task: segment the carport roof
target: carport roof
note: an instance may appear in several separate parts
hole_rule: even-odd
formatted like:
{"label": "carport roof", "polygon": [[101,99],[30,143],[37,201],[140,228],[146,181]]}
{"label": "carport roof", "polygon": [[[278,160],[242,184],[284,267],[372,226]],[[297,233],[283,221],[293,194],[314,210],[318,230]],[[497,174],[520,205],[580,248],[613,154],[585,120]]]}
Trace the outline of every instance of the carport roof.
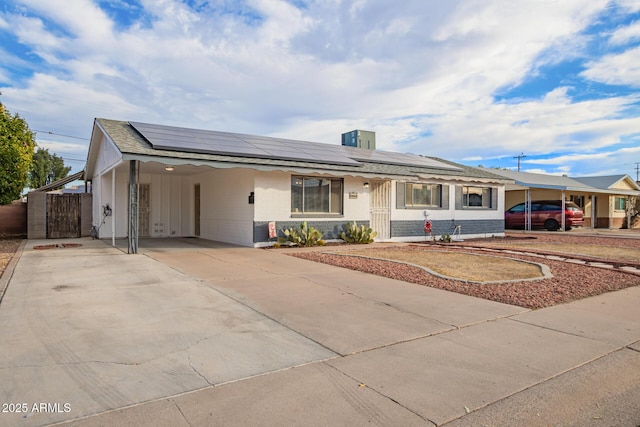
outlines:
{"label": "carport roof", "polygon": [[[436,167],[394,164],[390,156],[389,163],[358,160],[357,165],[349,164],[336,164],[287,159],[246,157],[230,154],[199,153],[153,148],[152,144],[128,122],[97,118],[95,123],[113,143],[121,153],[123,160],[139,160],[143,162],[153,161],[169,165],[185,165],[208,166],[220,168],[247,167],[259,170],[283,170],[303,173],[307,172],[372,177],[392,177],[400,179],[430,178],[475,180],[482,182],[500,182],[511,181],[489,171],[458,164],[434,157],[428,157]],[[329,144],[324,144],[327,150],[344,149],[345,147]],[[387,152],[377,150],[376,155],[384,159]],[[410,155],[422,160],[426,156]],[[299,144],[316,144],[303,141]]]}
{"label": "carport roof", "polygon": [[552,189],[564,191],[570,191],[594,193],[630,195],[636,196],[640,195],[640,191],[609,188],[614,184],[620,181],[620,176],[612,183],[610,177],[573,178],[566,176],[561,176],[504,170],[497,170],[490,169],[493,173],[515,181],[515,185],[520,189],[527,188]]}

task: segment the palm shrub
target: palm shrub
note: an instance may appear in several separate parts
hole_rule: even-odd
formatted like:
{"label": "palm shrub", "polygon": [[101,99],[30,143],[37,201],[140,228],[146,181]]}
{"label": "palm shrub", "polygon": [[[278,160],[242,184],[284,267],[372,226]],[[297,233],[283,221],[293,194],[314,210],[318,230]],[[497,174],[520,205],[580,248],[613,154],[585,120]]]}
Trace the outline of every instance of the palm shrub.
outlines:
{"label": "palm shrub", "polygon": [[365,244],[372,243],[377,233],[370,228],[364,225],[358,226],[355,220],[353,223],[354,224],[346,223],[346,231],[344,231],[338,236],[343,240],[348,243]]}
{"label": "palm shrub", "polygon": [[285,237],[278,237],[278,243],[285,243],[294,246],[321,246],[325,244],[324,239],[322,241],[323,233],[313,227],[308,225],[306,221],[303,221],[300,225],[300,229],[293,227],[287,229],[283,229],[283,233]]}

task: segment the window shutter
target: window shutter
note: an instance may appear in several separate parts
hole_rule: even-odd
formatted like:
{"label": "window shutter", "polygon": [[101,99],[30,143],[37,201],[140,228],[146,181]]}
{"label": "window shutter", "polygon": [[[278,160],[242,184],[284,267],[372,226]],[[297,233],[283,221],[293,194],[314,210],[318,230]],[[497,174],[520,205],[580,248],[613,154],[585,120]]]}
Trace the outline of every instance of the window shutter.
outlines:
{"label": "window shutter", "polygon": [[455,209],[457,210],[461,210],[462,208],[462,194],[463,190],[461,185],[456,185],[455,188]]}
{"label": "window shutter", "polygon": [[399,209],[405,209],[405,183],[403,182],[397,182],[396,185],[396,208]]}
{"label": "window shutter", "polygon": [[441,185],[441,208],[447,210],[449,209],[449,185]]}
{"label": "window shutter", "polygon": [[490,209],[495,210],[499,209],[498,208],[498,188],[492,187],[490,188],[491,198],[491,204]]}

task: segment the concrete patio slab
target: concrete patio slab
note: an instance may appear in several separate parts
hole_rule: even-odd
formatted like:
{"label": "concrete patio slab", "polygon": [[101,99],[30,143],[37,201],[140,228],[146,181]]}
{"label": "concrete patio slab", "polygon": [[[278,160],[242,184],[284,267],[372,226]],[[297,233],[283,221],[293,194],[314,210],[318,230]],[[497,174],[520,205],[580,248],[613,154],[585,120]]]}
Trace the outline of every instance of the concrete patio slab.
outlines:
{"label": "concrete patio slab", "polygon": [[574,367],[588,362],[611,352],[615,347],[607,344],[504,319],[477,325],[439,335],[326,362],[345,373],[434,423],[440,425],[558,375]]}
{"label": "concrete patio slab", "polygon": [[569,303],[551,307],[518,315],[514,319],[520,321],[567,333],[590,338],[623,347],[640,339],[640,287],[636,286]]}
{"label": "concrete patio slab", "polygon": [[640,341],[636,341],[636,342],[629,345],[628,348],[629,348],[636,351],[640,352]]}
{"label": "concrete patio slab", "polygon": [[252,376],[334,357],[335,353],[235,301],[197,280],[176,271],[144,255],[127,255],[98,241],[80,239],[82,247],[34,250],[33,246],[44,242],[30,241],[17,264],[0,309],[0,335],[4,338],[0,350],[0,394],[5,402],[67,402],[71,408],[70,412],[32,413],[24,420],[21,414],[1,414],[0,425],[39,425],[91,414]]}
{"label": "concrete patio slab", "polygon": [[640,353],[629,350],[619,350],[589,364],[582,366],[474,412],[445,425],[451,427],[500,426],[522,427],[562,425],[567,427],[600,426],[637,427],[640,417]]}

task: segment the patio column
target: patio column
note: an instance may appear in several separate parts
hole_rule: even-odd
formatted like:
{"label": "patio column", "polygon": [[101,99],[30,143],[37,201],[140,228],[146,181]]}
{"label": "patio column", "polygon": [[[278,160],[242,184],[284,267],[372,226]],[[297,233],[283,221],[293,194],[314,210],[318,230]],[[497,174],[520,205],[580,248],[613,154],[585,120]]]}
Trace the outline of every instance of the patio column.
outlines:
{"label": "patio column", "polygon": [[111,209],[112,207],[111,222],[112,246],[116,246],[115,240],[116,224],[116,212],[115,193],[116,195],[115,189],[116,181],[115,170],[115,166],[112,170],[111,204],[112,204]]}
{"label": "patio column", "polygon": [[138,205],[139,197],[138,193],[139,179],[139,162],[136,160],[130,160],[129,165],[129,212],[130,214],[129,219],[128,242],[128,254],[136,254],[138,249]]}

